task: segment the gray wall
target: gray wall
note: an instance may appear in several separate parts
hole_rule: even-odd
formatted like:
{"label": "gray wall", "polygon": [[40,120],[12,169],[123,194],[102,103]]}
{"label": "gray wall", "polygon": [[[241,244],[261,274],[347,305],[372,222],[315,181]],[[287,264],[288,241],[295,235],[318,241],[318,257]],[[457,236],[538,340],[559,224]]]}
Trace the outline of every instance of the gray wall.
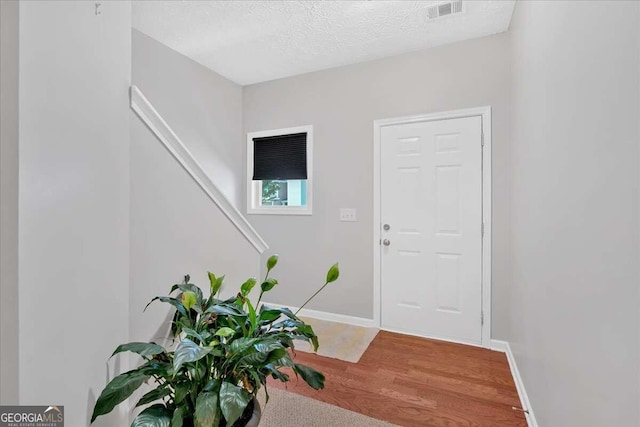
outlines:
{"label": "gray wall", "polygon": [[[234,295],[245,280],[258,274],[260,255],[199,187],[135,114],[131,111],[131,168],[130,335],[132,340],[159,340],[164,331],[156,329],[169,313],[169,306],[154,303],[144,314],[142,309],[155,295],[164,295],[187,274],[207,292],[208,286],[207,270],[226,277],[223,293],[226,297]],[[133,80],[202,165],[208,158],[226,162],[235,175],[228,177],[228,188],[238,188],[241,151],[242,88],[141,33],[133,31]],[[208,169],[217,185],[226,177]]]}
{"label": "gray wall", "polygon": [[133,30],[133,81],[170,125],[219,188],[236,207],[240,208],[244,185],[244,181],[241,174],[244,162],[242,146],[239,142],[242,138],[242,87],[136,30]]}
{"label": "gray wall", "polygon": [[[96,397],[113,374],[126,367],[127,359],[117,358],[107,365],[107,359],[117,345],[128,340],[129,276],[129,92],[131,69],[131,6],[129,2],[102,2],[100,15],[95,14],[94,2],[41,1],[21,1],[20,5],[19,168],[19,274],[20,404],[38,404],[55,403],[65,405],[65,422],[71,426],[87,426]],[[97,426],[123,426],[128,418],[126,408],[96,422]]]}
{"label": "gray wall", "polygon": [[638,30],[639,2],[518,2],[510,33],[513,42],[512,163],[513,178],[511,195],[513,268],[510,341],[540,426],[638,426],[638,324],[638,219],[638,119],[639,115]]}
{"label": "gray wall", "polygon": [[162,334],[156,329],[171,309],[169,305],[156,303],[143,313],[144,306],[156,295],[166,295],[173,284],[181,282],[185,274],[190,274],[193,282],[201,286],[205,294],[209,288],[207,271],[226,276],[223,292],[224,297],[235,295],[245,280],[258,274],[260,255],[199,187],[135,114],[131,112],[131,237],[130,336],[133,341],[159,340]]}
{"label": "gray wall", "polygon": [[[322,280],[327,266],[336,261],[340,262],[342,274],[340,281],[318,297],[308,308],[372,319],[373,277],[372,241],[373,237],[373,120],[377,119],[490,105],[493,109],[493,337],[505,339],[508,335],[509,267],[509,222],[508,203],[510,170],[508,137],[509,69],[510,54],[507,33],[415,53],[248,86],[244,90],[244,132],[310,124],[314,126],[314,211],[312,216],[271,216],[249,215],[249,219],[275,252],[281,254],[281,264],[276,275],[283,283],[269,296],[268,301],[299,306]],[[339,207],[357,208],[358,222],[338,222]]]}
{"label": "gray wall", "polygon": [[18,187],[18,34],[19,6],[17,1],[0,1],[0,379],[0,404],[16,404],[18,399]]}

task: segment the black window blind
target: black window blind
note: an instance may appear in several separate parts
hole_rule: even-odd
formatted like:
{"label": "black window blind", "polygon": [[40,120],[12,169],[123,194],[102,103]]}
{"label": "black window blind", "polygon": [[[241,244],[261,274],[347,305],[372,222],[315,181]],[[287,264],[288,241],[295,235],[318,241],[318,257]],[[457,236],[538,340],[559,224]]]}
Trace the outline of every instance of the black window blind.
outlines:
{"label": "black window blind", "polygon": [[307,179],[307,132],[301,133],[255,138],[253,139],[254,149],[254,161],[253,180],[296,179]]}

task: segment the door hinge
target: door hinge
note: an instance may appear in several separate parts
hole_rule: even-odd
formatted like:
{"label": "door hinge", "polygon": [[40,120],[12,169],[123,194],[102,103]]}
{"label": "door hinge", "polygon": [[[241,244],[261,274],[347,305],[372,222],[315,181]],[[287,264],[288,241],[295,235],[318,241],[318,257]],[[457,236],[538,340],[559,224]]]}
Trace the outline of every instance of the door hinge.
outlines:
{"label": "door hinge", "polygon": [[484,324],[484,313],[485,312],[481,311],[481,326],[485,325]]}
{"label": "door hinge", "polygon": [[481,236],[484,237],[485,230],[485,226],[484,223],[481,223]]}
{"label": "door hinge", "polygon": [[484,139],[484,132],[481,132],[481,147],[484,147],[485,144]]}

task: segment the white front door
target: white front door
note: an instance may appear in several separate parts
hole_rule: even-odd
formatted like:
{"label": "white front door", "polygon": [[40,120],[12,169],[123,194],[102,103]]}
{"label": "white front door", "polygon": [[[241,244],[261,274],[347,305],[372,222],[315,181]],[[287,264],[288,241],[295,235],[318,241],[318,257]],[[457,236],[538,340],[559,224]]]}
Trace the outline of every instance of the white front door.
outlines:
{"label": "white front door", "polygon": [[385,126],[381,128],[380,164],[381,188],[381,327],[386,329],[429,337],[478,344],[482,343],[482,149],[481,145],[482,123],[480,116]]}

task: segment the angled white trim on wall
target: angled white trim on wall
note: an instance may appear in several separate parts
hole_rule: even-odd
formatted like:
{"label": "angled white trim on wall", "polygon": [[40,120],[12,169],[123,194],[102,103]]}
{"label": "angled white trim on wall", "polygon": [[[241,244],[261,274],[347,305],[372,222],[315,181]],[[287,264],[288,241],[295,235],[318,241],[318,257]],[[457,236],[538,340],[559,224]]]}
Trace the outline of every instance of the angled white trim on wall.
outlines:
{"label": "angled white trim on wall", "polygon": [[532,409],[522,378],[520,374],[513,354],[509,342],[498,340],[491,340],[491,349],[497,351],[505,353],[509,364],[510,368],[521,403],[521,408],[527,411],[524,414],[529,427],[538,427],[538,424]]}
{"label": "angled white trim on wall", "polygon": [[136,86],[131,86],[131,106],[133,110],[170,152],[185,170],[207,195],[222,211],[225,215],[252,245],[261,254],[269,247],[257,232],[240,212],[217,187],[184,144]]}
{"label": "angled white trim on wall", "polygon": [[492,149],[491,106],[480,107],[428,114],[375,120],[373,124],[374,138],[373,162],[374,206],[373,258],[374,262],[373,282],[374,302],[373,312],[375,325],[381,327],[381,279],[380,270],[381,264],[380,247],[381,209],[380,190],[381,186],[380,165],[380,143],[381,128],[385,126],[468,117],[480,116],[482,121],[483,146],[482,159],[482,219],[484,226],[482,254],[482,310],[483,314],[482,333],[482,347],[491,348],[491,287],[492,281],[491,258],[492,236],[491,206],[492,172]]}

